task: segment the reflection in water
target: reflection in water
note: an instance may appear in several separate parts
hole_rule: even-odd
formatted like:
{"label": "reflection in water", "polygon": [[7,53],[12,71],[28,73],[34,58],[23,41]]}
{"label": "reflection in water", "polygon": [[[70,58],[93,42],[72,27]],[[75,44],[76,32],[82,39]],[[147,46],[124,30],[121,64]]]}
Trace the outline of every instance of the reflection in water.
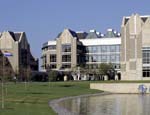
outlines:
{"label": "reflection in water", "polygon": [[64,113],[61,114],[63,115],[100,115],[149,115],[150,113],[150,108],[149,110],[150,102],[150,95],[146,94],[148,95],[129,94],[113,94],[111,95],[94,96],[83,98],[79,98],[66,100],[59,103],[60,107],[66,112]]}

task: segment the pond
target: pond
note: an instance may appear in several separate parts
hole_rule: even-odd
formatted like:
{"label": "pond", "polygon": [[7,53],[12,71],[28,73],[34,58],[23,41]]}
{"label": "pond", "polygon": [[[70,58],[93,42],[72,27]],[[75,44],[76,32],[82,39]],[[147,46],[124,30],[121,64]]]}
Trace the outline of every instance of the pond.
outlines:
{"label": "pond", "polygon": [[139,94],[112,94],[108,95],[104,95],[87,97],[86,97],[70,99],[59,102],[59,106],[61,111],[61,115],[149,115],[150,113],[150,95],[148,94],[143,94],[145,95]]}

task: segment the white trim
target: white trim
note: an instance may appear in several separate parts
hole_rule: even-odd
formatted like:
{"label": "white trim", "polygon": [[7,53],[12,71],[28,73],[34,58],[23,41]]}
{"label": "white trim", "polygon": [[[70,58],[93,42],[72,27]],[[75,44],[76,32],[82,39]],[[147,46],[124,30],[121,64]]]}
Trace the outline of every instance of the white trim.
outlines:
{"label": "white trim", "polygon": [[84,31],[76,31],[76,33],[84,33]]}
{"label": "white trim", "polygon": [[134,17],[134,33],[136,34],[137,33],[136,26],[137,22],[136,18],[136,14]]}
{"label": "white trim", "polygon": [[150,67],[150,64],[143,64],[143,67]]}
{"label": "white trim", "polygon": [[135,37],[135,59],[137,59],[137,51],[138,53],[137,48],[137,39]]}
{"label": "white trim", "polygon": [[[140,18],[145,18],[150,17],[150,15],[142,15],[144,16],[140,16]],[[126,16],[125,19],[130,19],[131,16]]]}
{"label": "white trim", "polygon": [[121,38],[120,37],[118,38],[100,38],[86,39],[80,39],[80,40],[83,44],[83,45],[87,46],[94,45],[114,45],[121,44]]}
{"label": "white trim", "polygon": [[56,41],[48,41],[48,46],[51,45],[56,45]]}
{"label": "white trim", "polygon": [[124,34],[125,32],[124,36],[125,34],[124,41],[124,50],[125,54],[124,57],[125,55],[125,60],[124,60],[126,63],[126,27],[124,31],[125,31]]}

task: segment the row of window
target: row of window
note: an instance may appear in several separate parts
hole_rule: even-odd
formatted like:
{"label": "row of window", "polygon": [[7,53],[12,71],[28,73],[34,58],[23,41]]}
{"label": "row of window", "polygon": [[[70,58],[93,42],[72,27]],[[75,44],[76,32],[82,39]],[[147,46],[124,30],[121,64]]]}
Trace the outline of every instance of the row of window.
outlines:
{"label": "row of window", "polygon": [[[89,69],[87,68],[92,69],[98,69],[99,68],[99,64],[87,64],[85,68],[86,68]],[[116,69],[120,69],[120,64],[112,63],[113,67]]]}
{"label": "row of window", "polygon": [[[89,53],[93,53],[108,52],[120,52],[120,45],[99,45],[95,46],[96,45],[92,46],[86,46],[86,52]],[[71,44],[62,44],[62,52],[71,52]],[[56,50],[56,45],[51,45],[42,49],[45,51],[48,50]],[[78,46],[77,48],[81,50],[83,50],[83,46]]]}
{"label": "row of window", "polygon": [[[120,55],[118,54],[115,55],[115,54],[111,55],[86,55],[86,60],[84,61],[89,62],[115,62],[119,63],[120,61]],[[71,55],[62,55],[62,62],[71,62]],[[50,57],[50,62],[57,62],[56,59],[57,61],[56,57],[56,54],[51,54]],[[80,58],[79,56],[78,58]]]}
{"label": "row of window", "polygon": [[[97,64],[87,64],[85,68],[88,69],[88,68],[91,69],[98,69],[99,67],[99,65]],[[71,68],[71,64],[65,63],[61,65],[63,66],[60,68],[64,69],[67,68]],[[57,65],[55,64],[51,64],[48,66],[52,69],[56,69],[57,67]],[[116,69],[120,69],[120,64],[113,64],[114,68]],[[149,75],[150,75],[150,74],[149,73]]]}
{"label": "row of window", "polygon": [[101,46],[98,45],[96,46],[87,46],[86,48],[86,52],[89,53],[100,53],[103,52],[101,53],[108,52],[120,52],[120,45],[99,45]]}
{"label": "row of window", "polygon": [[[61,69],[70,68],[71,68],[71,64],[62,64],[62,65]],[[51,64],[48,66],[52,69],[56,69],[57,67],[57,65],[55,64]]]}
{"label": "row of window", "polygon": [[120,61],[120,55],[118,54],[114,54],[110,55],[86,55],[86,62],[115,62],[119,63]]}
{"label": "row of window", "polygon": [[45,46],[42,50],[44,51],[51,50],[56,50],[56,45],[50,45],[46,47]]}
{"label": "row of window", "polygon": [[[62,55],[62,62],[71,62],[71,55]],[[57,62],[57,59],[56,54],[51,54],[50,57],[50,62]]]}

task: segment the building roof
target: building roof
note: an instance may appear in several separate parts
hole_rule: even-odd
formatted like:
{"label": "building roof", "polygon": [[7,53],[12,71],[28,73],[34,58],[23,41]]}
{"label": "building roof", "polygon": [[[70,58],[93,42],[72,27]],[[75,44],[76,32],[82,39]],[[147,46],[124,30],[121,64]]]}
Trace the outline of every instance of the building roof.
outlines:
{"label": "building roof", "polygon": [[116,37],[116,34],[115,34],[113,29],[108,29],[104,37],[107,38],[111,38]]}
{"label": "building roof", "polygon": [[87,39],[98,38],[101,36],[98,36],[95,30],[90,30],[90,31],[86,37]]}
{"label": "building roof", "polygon": [[15,40],[18,41],[19,41],[21,34],[22,33],[14,33],[15,37]]}
{"label": "building roof", "polygon": [[22,33],[23,32],[19,32],[15,33],[10,31],[8,31],[11,36],[14,40],[15,41],[19,41],[20,37]]}
{"label": "building roof", "polygon": [[76,32],[75,32],[70,29],[67,30],[71,33],[73,37],[77,37],[77,36]]}
{"label": "building roof", "polygon": [[[76,32],[75,32],[70,29],[65,29],[68,30],[70,32],[73,37],[77,37],[77,36]],[[60,32],[57,36],[56,38],[59,38],[63,32]]]}
{"label": "building roof", "polygon": [[85,32],[76,32],[78,38],[81,39],[85,39],[88,34]]}
{"label": "building roof", "polygon": [[[139,16],[144,23],[145,23],[148,18],[150,18],[150,15],[145,15],[141,16],[138,14],[132,14],[132,16]],[[130,20],[131,16],[127,16],[123,18],[125,19],[124,20],[123,24],[126,25],[129,20]]]}
{"label": "building roof", "polygon": [[84,44],[82,45],[87,46],[100,45],[118,45],[116,44],[120,45],[121,43],[121,38],[119,37],[114,38],[116,37],[112,38],[107,38],[109,39],[105,38],[101,38],[91,39],[80,39],[80,41]]}
{"label": "building roof", "polygon": [[[70,29],[66,29],[63,31],[68,31],[72,36],[77,38],[78,39],[89,39],[104,38],[109,38],[120,37],[121,36],[120,33],[119,33],[113,29],[108,29],[106,33],[107,34],[103,34],[99,32],[98,32],[95,30],[89,30],[91,31],[87,33],[87,32],[82,31],[78,31],[76,32]],[[60,32],[57,36],[57,38],[59,38],[63,32]],[[44,43],[43,46],[43,47],[48,45],[48,43]]]}

